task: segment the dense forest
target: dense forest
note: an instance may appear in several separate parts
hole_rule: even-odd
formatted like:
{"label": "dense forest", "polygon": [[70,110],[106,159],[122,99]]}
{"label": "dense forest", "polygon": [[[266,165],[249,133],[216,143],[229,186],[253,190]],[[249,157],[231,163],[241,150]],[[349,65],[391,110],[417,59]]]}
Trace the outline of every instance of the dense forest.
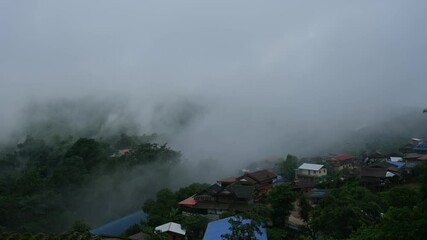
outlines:
{"label": "dense forest", "polygon": [[[103,216],[95,216],[99,212],[111,211],[109,218],[120,216],[125,212],[135,210],[135,206],[141,206],[143,200],[149,193],[150,189],[158,189],[166,184],[168,172],[173,165],[180,160],[180,153],[171,149],[165,145],[150,142],[155,136],[148,136],[134,137],[123,134],[108,142],[87,138],[74,139],[70,137],[65,139],[57,139],[48,143],[44,140],[27,136],[23,142],[11,147],[3,147],[0,152],[0,228],[15,231],[41,231],[46,232],[66,230],[74,221],[81,220],[90,222],[94,219],[100,219],[104,222]],[[117,194],[124,194],[121,183],[126,182],[136,185],[131,187],[135,204],[131,204],[118,208],[110,204],[122,205],[111,202],[120,198]],[[122,155],[117,154],[117,149],[131,148],[128,154]],[[152,177],[150,181],[149,170],[157,175]],[[84,217],[95,214],[92,219]],[[89,214],[82,214],[90,208]],[[133,177],[140,181],[138,185]],[[159,176],[164,176],[164,181]],[[150,182],[144,183],[144,179]],[[145,176],[138,178],[137,175]]]}

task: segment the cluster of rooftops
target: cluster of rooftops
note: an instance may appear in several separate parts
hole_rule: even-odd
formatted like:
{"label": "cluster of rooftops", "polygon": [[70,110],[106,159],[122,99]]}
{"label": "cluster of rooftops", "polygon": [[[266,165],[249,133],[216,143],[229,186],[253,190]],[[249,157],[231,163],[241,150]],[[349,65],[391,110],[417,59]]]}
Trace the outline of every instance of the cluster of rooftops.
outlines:
{"label": "cluster of rooftops", "polygon": [[248,172],[241,175],[243,176],[226,178],[219,180],[206,189],[192,196],[191,196],[178,203],[189,213],[196,213],[208,215],[217,215],[228,210],[243,210],[248,207],[251,203],[256,202],[261,196],[272,188],[273,182],[277,176],[273,171],[263,169],[252,173]]}
{"label": "cluster of rooftops", "polygon": [[[291,184],[294,190],[308,192],[310,197],[314,202],[324,197],[329,190],[313,188],[327,176],[328,172],[348,169],[349,174],[360,176],[361,181],[366,187],[381,188],[391,184],[398,184],[404,180],[404,173],[410,174],[415,166],[427,160],[427,141],[414,138],[405,145],[399,149],[400,153],[384,154],[378,151],[367,153],[364,159],[354,157],[348,154],[331,154],[325,157],[303,159],[295,171],[294,180]],[[218,239],[218,232],[227,232],[229,227],[228,219],[218,219],[220,214],[226,211],[241,211],[249,208],[252,204],[257,202],[277,184],[284,182],[290,176],[281,176],[276,174],[273,168],[260,170],[253,172],[245,172],[240,176],[221,179],[207,188],[179,202],[179,206],[183,209],[183,214],[200,214],[206,216],[211,220],[205,233],[204,239]],[[91,231],[95,234],[116,236],[125,230],[127,226],[137,223],[147,216],[141,211],[100,227]],[[185,230],[178,223],[166,223],[156,228],[156,230],[178,234],[175,239],[180,239],[178,235],[185,236]],[[261,236],[257,239],[267,239],[266,234],[265,237]]]}

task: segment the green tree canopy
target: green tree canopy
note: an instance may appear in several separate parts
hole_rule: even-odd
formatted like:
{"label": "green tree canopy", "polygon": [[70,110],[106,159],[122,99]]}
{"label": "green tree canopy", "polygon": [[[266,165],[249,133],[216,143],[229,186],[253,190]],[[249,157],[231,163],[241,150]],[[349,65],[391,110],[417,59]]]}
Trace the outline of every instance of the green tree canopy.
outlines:
{"label": "green tree canopy", "polygon": [[406,207],[412,207],[416,205],[420,202],[420,196],[419,192],[409,188],[405,187],[396,187],[387,191],[379,193],[380,198],[382,202],[382,206],[385,212],[389,207],[399,207],[397,208]]}
{"label": "green tree canopy", "polygon": [[238,215],[231,217],[228,221],[230,224],[230,233],[222,234],[221,237],[224,240],[255,240],[257,239],[256,234],[262,234],[259,223],[250,219],[247,219],[240,215]]}
{"label": "green tree canopy", "polygon": [[272,217],[273,225],[277,227],[285,227],[285,223],[293,208],[293,203],[296,199],[296,194],[292,191],[290,186],[286,184],[282,184],[274,187],[268,196],[268,200],[271,205],[272,211]]}
{"label": "green tree canopy", "polygon": [[290,182],[293,182],[295,178],[295,170],[298,166],[298,158],[295,156],[290,154],[289,153],[284,161],[282,157],[279,163],[279,169],[280,175]]}
{"label": "green tree canopy", "polygon": [[313,216],[310,224],[312,229],[326,235],[334,238],[341,239],[348,237],[353,232],[363,225],[369,225],[377,223],[380,219],[381,210],[378,197],[365,188],[363,187],[351,186],[347,185],[334,190],[324,198],[314,210]]}

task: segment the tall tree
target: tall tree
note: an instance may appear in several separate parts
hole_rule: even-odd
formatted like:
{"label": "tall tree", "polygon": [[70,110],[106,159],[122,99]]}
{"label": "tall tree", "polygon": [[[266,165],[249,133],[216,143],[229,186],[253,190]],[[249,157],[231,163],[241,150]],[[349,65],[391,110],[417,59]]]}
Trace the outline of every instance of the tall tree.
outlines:
{"label": "tall tree", "polygon": [[257,238],[256,234],[262,234],[259,223],[250,219],[246,219],[242,216],[237,215],[230,218],[228,221],[230,224],[230,233],[220,235],[223,240],[256,240]]}
{"label": "tall tree", "polygon": [[206,217],[199,215],[191,215],[189,216],[184,216],[181,222],[182,226],[186,229],[186,235],[187,235],[189,239],[201,239],[209,221],[210,220]]}
{"label": "tall tree", "polygon": [[279,163],[280,173],[285,179],[286,181],[293,182],[295,178],[295,170],[298,166],[298,159],[296,156],[289,154],[288,154],[285,160],[283,160]]}
{"label": "tall tree", "polygon": [[285,227],[285,223],[291,212],[293,208],[293,203],[296,199],[295,193],[291,190],[290,186],[286,184],[282,184],[274,187],[268,196],[269,203],[271,204],[272,210],[272,217],[273,225],[280,228]]}
{"label": "tall tree", "polygon": [[171,212],[176,212],[177,202],[176,197],[174,193],[169,189],[165,188],[158,191],[156,195],[156,200],[149,199],[144,202],[143,209],[148,215],[148,220],[147,224],[154,227],[169,221],[174,220],[169,218],[177,215],[175,214],[171,215]]}

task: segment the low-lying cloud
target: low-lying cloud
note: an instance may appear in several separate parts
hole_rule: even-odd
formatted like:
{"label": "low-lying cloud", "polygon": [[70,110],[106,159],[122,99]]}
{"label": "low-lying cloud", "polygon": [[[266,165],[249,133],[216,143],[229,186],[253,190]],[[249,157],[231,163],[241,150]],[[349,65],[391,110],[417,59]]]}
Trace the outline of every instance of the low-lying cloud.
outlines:
{"label": "low-lying cloud", "polygon": [[[316,153],[332,142],[348,133],[388,118],[405,108],[420,109],[426,107],[427,70],[424,66],[427,56],[427,34],[423,31],[426,20],[424,1],[389,1],[346,3],[338,1],[327,4],[318,2],[292,3],[280,1],[265,3],[252,1],[214,2],[175,1],[161,2],[104,1],[100,4],[83,1],[64,2],[46,1],[23,4],[15,1],[0,2],[0,110],[0,133],[3,141],[28,123],[50,119],[59,122],[65,119],[81,129],[91,128],[95,118],[102,116],[100,132],[128,130],[137,134],[158,132],[165,136],[170,145],[195,162],[201,159],[214,159],[220,163],[236,166],[271,155],[282,155],[289,152],[302,155]],[[64,104],[54,105],[61,101],[70,101],[71,105]]]}

